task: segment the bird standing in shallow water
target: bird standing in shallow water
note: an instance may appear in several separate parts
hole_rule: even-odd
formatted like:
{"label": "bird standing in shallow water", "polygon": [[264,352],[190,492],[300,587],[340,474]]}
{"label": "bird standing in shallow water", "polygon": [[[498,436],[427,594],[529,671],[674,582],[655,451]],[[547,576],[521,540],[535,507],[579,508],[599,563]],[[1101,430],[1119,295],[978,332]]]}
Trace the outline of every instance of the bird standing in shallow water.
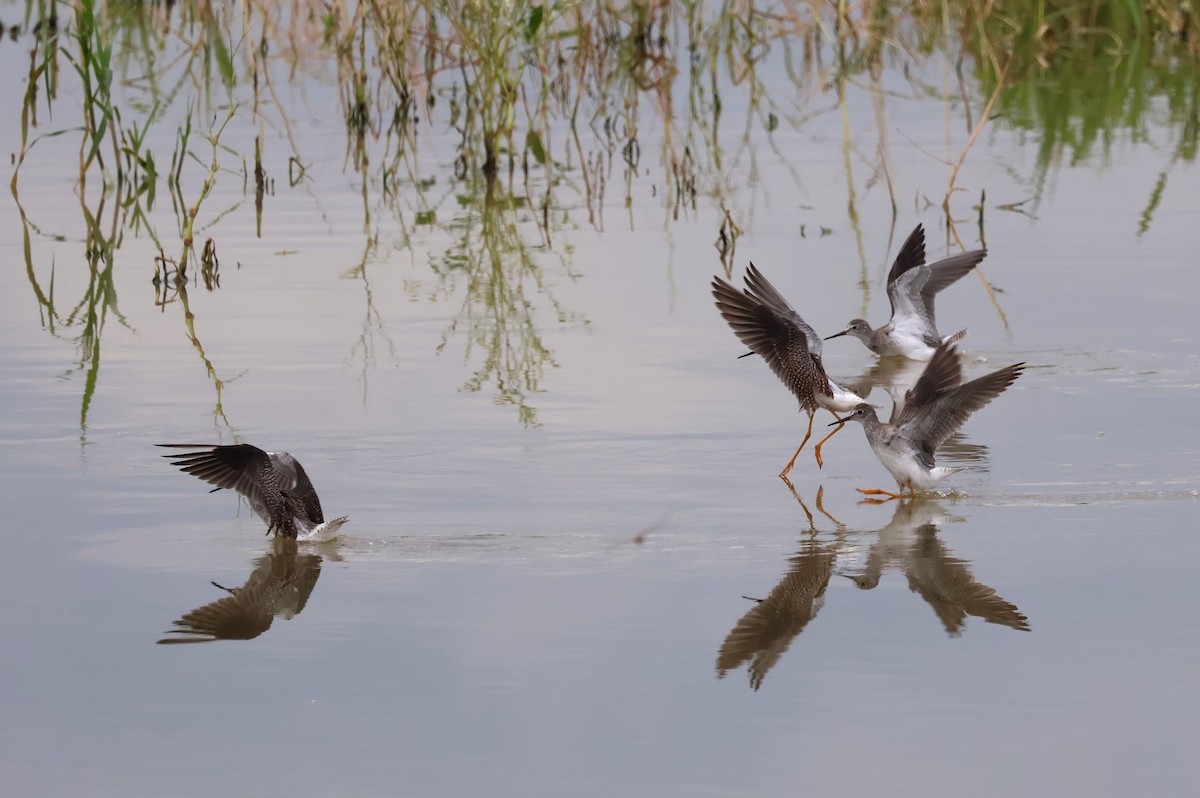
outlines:
{"label": "bird standing in shallow water", "polygon": [[898,483],[900,492],[859,489],[864,494],[901,498],[906,487],[912,494],[931,489],[947,476],[964,468],[935,466],[934,454],[939,446],[966,422],[968,417],[1001,393],[1019,377],[1024,369],[1024,362],[1011,365],[963,384],[962,368],[954,344],[942,344],[937,350],[914,387],[906,394],[904,407],[894,425],[880,421],[871,405],[859,404],[848,416],[833,423],[840,425],[848,421],[861,421],[872,450]]}
{"label": "bird standing in shallow water", "polygon": [[901,248],[889,273],[887,291],[893,314],[888,323],[879,329],[874,329],[863,319],[853,319],[842,332],[829,336],[825,340],[848,335],[858,338],[873,352],[881,356],[900,356],[919,361],[929,361],[942,343],[953,343],[965,336],[965,329],[943,338],[936,328],[934,303],[935,295],[969,272],[987,256],[986,249],[970,251],[954,255],[929,265],[925,265],[925,238],[923,228],[919,223]]}
{"label": "bird standing in shallow water", "polygon": [[220,489],[232,489],[246,498],[254,512],[268,523],[268,531],[289,539],[296,539],[301,536],[308,540],[332,538],[349,517],[342,516],[326,523],[316,491],[300,463],[287,452],[267,452],[248,444],[225,445],[159,444],[160,447],[193,450],[186,453],[163,455],[172,459],[172,464]]}
{"label": "bird standing in shallow water", "polygon": [[[822,340],[751,263],[744,278],[747,287],[742,292],[715,276],[711,284],[717,308],[741,341],[764,360],[797,398],[810,419],[804,439],[779,476],[786,478],[804,445],[811,438],[813,418],[818,408],[825,408],[838,418],[837,412],[845,412],[863,402],[863,398],[827,378],[821,358]],[[814,450],[818,466],[822,466],[821,447],[837,430],[818,442]]]}

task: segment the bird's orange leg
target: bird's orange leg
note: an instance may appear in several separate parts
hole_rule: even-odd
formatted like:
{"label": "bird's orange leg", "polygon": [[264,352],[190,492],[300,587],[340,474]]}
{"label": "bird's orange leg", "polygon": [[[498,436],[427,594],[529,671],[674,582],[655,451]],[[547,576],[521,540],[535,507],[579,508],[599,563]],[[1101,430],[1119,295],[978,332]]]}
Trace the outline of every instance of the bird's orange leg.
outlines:
{"label": "bird's orange leg", "polygon": [[856,488],[857,491],[865,495],[880,495],[892,498],[901,498],[903,494],[889,491],[882,489],[868,489]]}
{"label": "bird's orange leg", "polygon": [[[883,503],[897,499],[902,500],[907,499],[916,500],[916,491],[910,481],[899,486],[899,492],[892,492],[881,489],[857,489],[861,494],[873,496],[886,496],[886,499],[878,499],[864,500],[873,503]],[[904,493],[907,487],[908,494]]]}
{"label": "bird's orange leg", "polygon": [[836,518],[826,511],[823,505],[823,486],[820,486],[816,495],[815,504],[817,510],[831,521],[839,530],[845,526]]}
{"label": "bird's orange leg", "polygon": [[[823,460],[821,454],[821,449],[822,445],[840,431],[845,425],[840,423],[834,430],[817,443],[814,450],[819,469],[823,467]],[[836,420],[840,422],[842,419],[834,412],[830,411]],[[810,429],[811,427],[811,417],[810,419]]]}
{"label": "bird's orange leg", "polygon": [[858,492],[868,496],[883,496],[888,497],[883,499],[864,499],[863,502],[870,503],[879,504],[902,498],[902,493],[896,493],[881,489],[867,489],[857,488]]}
{"label": "bird's orange leg", "polygon": [[814,415],[809,415],[809,420],[808,429],[804,438],[789,462],[779,474],[779,477],[786,479],[786,475],[791,471],[797,458],[806,442],[810,439]]}
{"label": "bird's orange leg", "polygon": [[796,490],[792,482],[785,476],[780,477],[785,483],[805,514],[811,531],[815,534],[814,520],[812,515],[804,501]]}

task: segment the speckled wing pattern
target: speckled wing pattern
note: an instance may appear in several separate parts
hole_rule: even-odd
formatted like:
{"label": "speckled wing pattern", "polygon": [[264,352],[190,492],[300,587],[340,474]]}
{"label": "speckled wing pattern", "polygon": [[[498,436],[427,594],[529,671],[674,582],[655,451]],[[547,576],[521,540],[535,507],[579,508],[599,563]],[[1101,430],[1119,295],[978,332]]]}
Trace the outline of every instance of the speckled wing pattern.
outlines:
{"label": "speckled wing pattern", "polygon": [[270,588],[267,576],[256,570],[244,586],[229,591],[229,595],[192,610],[173,622],[173,628],[166,633],[180,636],[164,638],[157,642],[164,644],[192,642],[204,642],[221,639],[244,640],[252,639],[260,635],[270,627],[274,618],[274,613],[264,600]]}
{"label": "speckled wing pattern", "polygon": [[836,555],[833,550],[805,541],[796,555],[792,557],[790,570],[765,599],[760,600],[740,619],[721,645],[716,665],[719,678],[748,661],[751,688],[758,691],[769,671],[788,649],[792,641],[816,617],[823,605],[824,595],[831,576]]}
{"label": "speckled wing pattern", "polygon": [[286,453],[269,453],[249,444],[219,445],[159,444],[168,448],[203,450],[165,456],[183,471],[219,488],[231,489],[246,497],[254,511],[268,523],[268,529],[289,538],[297,537],[295,518],[299,516],[314,524],[323,523],[323,514],[315,489],[299,462]]}
{"label": "speckled wing pattern", "polygon": [[765,360],[772,370],[798,399],[806,412],[815,413],[818,407],[814,395],[814,390],[833,396],[821,359],[821,339],[751,263],[745,277],[747,287],[743,292],[715,277],[712,283],[713,294],[719,311],[742,342]]}
{"label": "speckled wing pattern", "polygon": [[253,639],[270,628],[275,617],[291,618],[302,611],[320,575],[321,557],[311,554],[297,556],[294,551],[269,553],[258,559],[256,567],[241,588],[223,588],[229,595],[192,610],[173,622],[174,627],[166,634],[179,635],[157,641],[164,644],[202,642],[220,639]]}
{"label": "speckled wing pattern", "polygon": [[323,513],[316,490],[299,461],[286,452],[267,453],[278,477],[281,490],[300,505],[304,509],[300,516],[314,524],[324,523]]}

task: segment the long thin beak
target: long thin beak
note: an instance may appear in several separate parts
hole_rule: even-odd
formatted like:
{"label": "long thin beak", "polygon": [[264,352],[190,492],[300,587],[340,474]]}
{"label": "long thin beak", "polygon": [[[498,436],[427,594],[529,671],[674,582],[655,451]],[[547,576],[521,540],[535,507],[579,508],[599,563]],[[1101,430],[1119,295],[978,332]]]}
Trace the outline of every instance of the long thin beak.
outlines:
{"label": "long thin beak", "polygon": [[826,425],[829,426],[833,426],[843,424],[851,417],[848,416]]}
{"label": "long thin beak", "polygon": [[843,331],[824,338],[823,340],[828,340],[846,335],[849,333],[849,330],[843,330]]}
{"label": "long thin beak", "polygon": [[736,357],[738,358],[736,359],[740,359],[754,355],[756,353],[752,351],[750,351]]}

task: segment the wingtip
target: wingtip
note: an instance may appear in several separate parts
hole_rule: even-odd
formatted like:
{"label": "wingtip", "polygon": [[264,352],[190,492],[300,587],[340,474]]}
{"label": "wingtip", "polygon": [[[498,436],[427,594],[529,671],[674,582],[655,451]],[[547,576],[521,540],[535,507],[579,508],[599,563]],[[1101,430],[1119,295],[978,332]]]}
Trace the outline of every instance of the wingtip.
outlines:
{"label": "wingtip", "polygon": [[910,270],[924,264],[926,259],[925,236],[922,223],[917,223],[913,231],[905,240],[898,251],[888,275],[888,282],[889,286]]}

